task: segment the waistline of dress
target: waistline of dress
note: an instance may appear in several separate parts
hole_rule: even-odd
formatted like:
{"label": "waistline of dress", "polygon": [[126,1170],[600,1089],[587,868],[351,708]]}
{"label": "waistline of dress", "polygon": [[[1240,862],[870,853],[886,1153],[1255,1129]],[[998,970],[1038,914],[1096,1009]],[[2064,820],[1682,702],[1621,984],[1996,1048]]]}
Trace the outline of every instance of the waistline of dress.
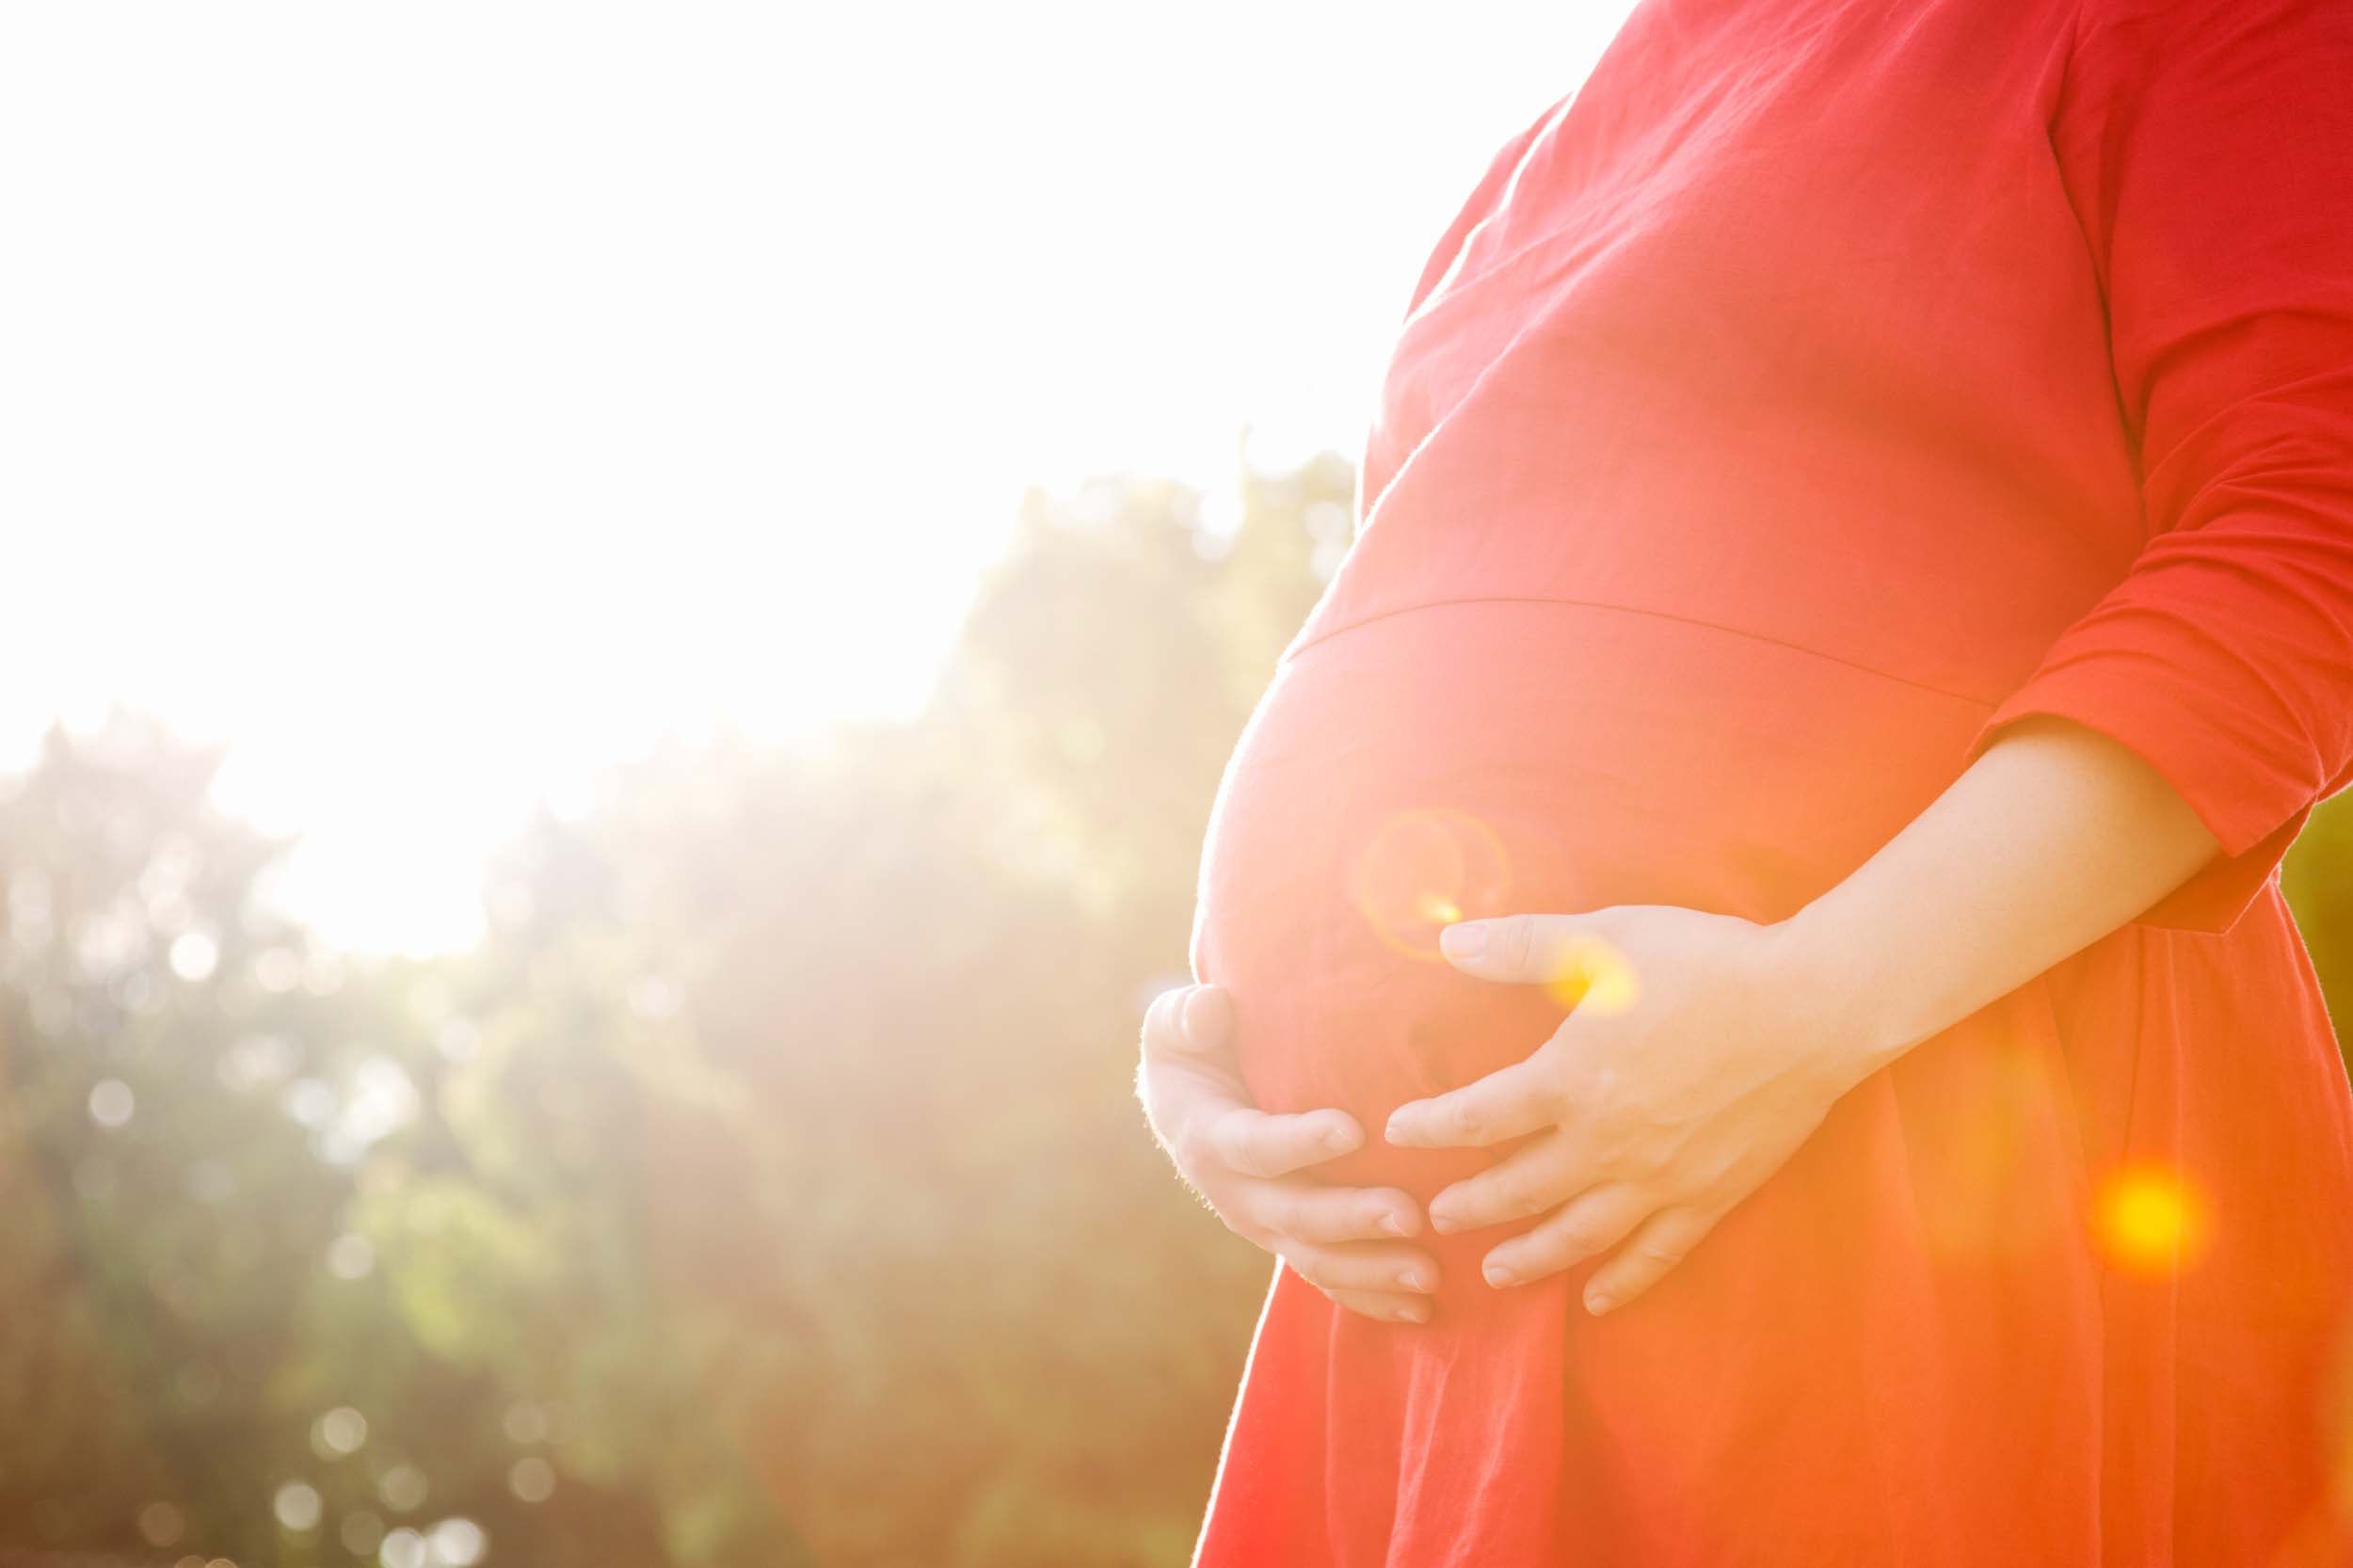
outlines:
{"label": "waistline of dress", "polygon": [[1314,616],[1277,658],[1277,670],[1350,633],[1425,611],[1482,605],[1550,606],[1607,612],[1697,628],[1815,657],[1931,695],[1993,712],[2002,699],[1960,693],[1804,644],[1743,628],[1653,608],[1562,596],[1532,595],[1494,595],[1428,600],[1390,607],[1305,636],[1314,622]]}

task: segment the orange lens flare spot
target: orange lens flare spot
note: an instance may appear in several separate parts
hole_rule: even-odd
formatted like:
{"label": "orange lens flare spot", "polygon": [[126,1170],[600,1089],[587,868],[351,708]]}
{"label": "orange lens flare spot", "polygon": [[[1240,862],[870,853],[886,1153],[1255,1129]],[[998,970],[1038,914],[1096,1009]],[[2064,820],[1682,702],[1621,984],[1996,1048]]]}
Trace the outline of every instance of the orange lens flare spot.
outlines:
{"label": "orange lens flare spot", "polygon": [[2194,1262],[2204,1249],[2211,1232],[2207,1203],[2192,1182],[2180,1173],[2160,1165],[2137,1165],[2115,1174],[2100,1188],[2094,1223],[2102,1254],[2113,1266],[2142,1273],[2168,1273]]}
{"label": "orange lens flare spot", "polygon": [[1501,912],[1510,876],[1502,841],[1491,827],[1469,812],[1433,807],[1397,811],[1385,818],[1355,858],[1352,891],[1357,909],[1385,945],[1417,959],[1439,961],[1438,930],[1464,919]]}
{"label": "orange lens flare spot", "polygon": [[1572,937],[1559,952],[1558,973],[1544,983],[1545,991],[1565,1011],[1581,1008],[1597,1013],[1621,1013],[1632,1007],[1640,996],[1639,977],[1631,961],[1612,945],[1595,936]]}

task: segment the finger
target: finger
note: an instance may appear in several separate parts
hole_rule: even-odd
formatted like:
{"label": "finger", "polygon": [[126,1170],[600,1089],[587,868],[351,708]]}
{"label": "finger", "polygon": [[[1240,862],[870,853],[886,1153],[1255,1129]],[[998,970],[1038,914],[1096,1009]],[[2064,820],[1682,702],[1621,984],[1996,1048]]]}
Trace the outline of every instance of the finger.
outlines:
{"label": "finger", "polygon": [[1420,1227],[1419,1209],[1411,1196],[1398,1190],[1342,1188],[1307,1180],[1255,1182],[1239,1188],[1228,1201],[1251,1225],[1277,1235],[1321,1244],[1414,1236]]}
{"label": "finger", "polygon": [[1145,1056],[1174,1055],[1182,1051],[1180,1011],[1193,986],[1176,986],[1160,993],[1147,1007],[1142,1027],[1142,1049]]}
{"label": "finger", "polygon": [[1230,1043],[1234,1021],[1230,996],[1223,986],[1200,984],[1192,988],[1182,1002],[1179,1020],[1185,1044],[1195,1052],[1207,1053],[1225,1050]]}
{"label": "finger", "polygon": [[1627,1183],[1610,1182],[1589,1189],[1564,1204],[1529,1230],[1497,1246],[1483,1259],[1482,1273],[1489,1284],[1499,1288],[1527,1283],[1571,1267],[1615,1245],[1654,1210],[1652,1202]]}
{"label": "finger", "polygon": [[1539,1053],[1449,1093],[1400,1106],[1389,1117],[1385,1133],[1389,1144],[1401,1146],[1487,1146],[1554,1125],[1559,1119],[1559,1097],[1553,1087],[1553,1064],[1547,1052]]}
{"label": "finger", "polygon": [[1355,1243],[1328,1246],[1289,1239],[1273,1250],[1290,1269],[1319,1288],[1327,1291],[1343,1289],[1394,1293],[1428,1294],[1435,1291],[1440,1274],[1435,1258],[1421,1249],[1400,1243]]}
{"label": "finger", "polygon": [[1455,923],[1440,931],[1440,951],[1454,968],[1478,978],[1500,982],[1547,984],[1572,1007],[1588,993],[1615,1006],[1632,999],[1633,966],[1603,929],[1608,918],[1591,912],[1583,915],[1522,915]]}
{"label": "finger", "polygon": [[1322,1292],[1338,1306],[1382,1321],[1416,1325],[1427,1323],[1432,1317],[1434,1304],[1429,1297],[1396,1293],[1347,1290],[1329,1290]]}
{"label": "finger", "polygon": [[1642,1224],[1622,1249],[1590,1276],[1584,1293],[1588,1311],[1597,1316],[1634,1300],[1671,1272],[1711,1229],[1721,1216],[1683,1206],[1660,1210]]}
{"label": "finger", "polygon": [[1257,1177],[1278,1177],[1355,1149],[1364,1142],[1361,1127],[1352,1115],[1335,1109],[1298,1113],[1270,1113],[1246,1105],[1225,1110],[1209,1124],[1204,1136],[1206,1153],[1236,1172]]}
{"label": "finger", "polygon": [[1569,1140],[1558,1131],[1513,1152],[1482,1172],[1445,1188],[1430,1201],[1429,1215],[1432,1230],[1444,1234],[1465,1231],[1545,1213],[1580,1192],[1592,1180],[1580,1171]]}
{"label": "finger", "polygon": [[1146,1010],[1143,1033],[1143,1048],[1144,1055],[1173,1058],[1214,1057],[1228,1047],[1232,1025],[1231,999],[1223,987],[1197,984],[1174,987],[1155,998]]}

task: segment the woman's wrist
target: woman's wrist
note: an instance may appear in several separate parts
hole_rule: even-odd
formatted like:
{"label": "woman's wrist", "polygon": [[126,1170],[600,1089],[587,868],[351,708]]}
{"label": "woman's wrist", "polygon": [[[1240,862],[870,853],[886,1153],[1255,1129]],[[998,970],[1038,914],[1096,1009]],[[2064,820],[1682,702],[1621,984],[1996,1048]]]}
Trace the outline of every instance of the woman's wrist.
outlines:
{"label": "woman's wrist", "polygon": [[2135,754],[2102,734],[2065,721],[2035,717],[2000,735],[1944,793],[1850,876],[1771,929],[1786,982],[1817,1012],[1829,1068],[1856,1082],[2150,908],[2214,854],[2217,843],[2179,794]]}
{"label": "woman's wrist", "polygon": [[1866,931],[1853,930],[1847,920],[1848,903],[1827,895],[1768,929],[1774,949],[1774,969],[1812,1019],[1811,1034],[1818,1042],[1822,1072],[1842,1094],[1956,1019],[1936,1020],[1937,1008],[1931,1000],[1924,1010],[1918,991],[1909,992],[1888,983],[1881,965],[1883,957]]}

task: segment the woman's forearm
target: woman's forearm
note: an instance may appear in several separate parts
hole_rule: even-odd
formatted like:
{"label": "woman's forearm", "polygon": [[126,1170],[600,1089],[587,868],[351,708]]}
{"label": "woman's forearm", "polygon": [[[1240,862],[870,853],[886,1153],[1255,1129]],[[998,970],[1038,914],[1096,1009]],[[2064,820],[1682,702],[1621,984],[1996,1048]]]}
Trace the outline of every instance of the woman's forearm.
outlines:
{"label": "woman's forearm", "polygon": [[1782,925],[1791,950],[1791,971],[1837,1019],[1836,1034],[1862,1052],[1858,1080],[2143,913],[2212,859],[2219,844],[2172,786],[2133,752],[2093,729],[2060,719],[2034,715],[2009,727],[1952,786],[1862,867]]}

